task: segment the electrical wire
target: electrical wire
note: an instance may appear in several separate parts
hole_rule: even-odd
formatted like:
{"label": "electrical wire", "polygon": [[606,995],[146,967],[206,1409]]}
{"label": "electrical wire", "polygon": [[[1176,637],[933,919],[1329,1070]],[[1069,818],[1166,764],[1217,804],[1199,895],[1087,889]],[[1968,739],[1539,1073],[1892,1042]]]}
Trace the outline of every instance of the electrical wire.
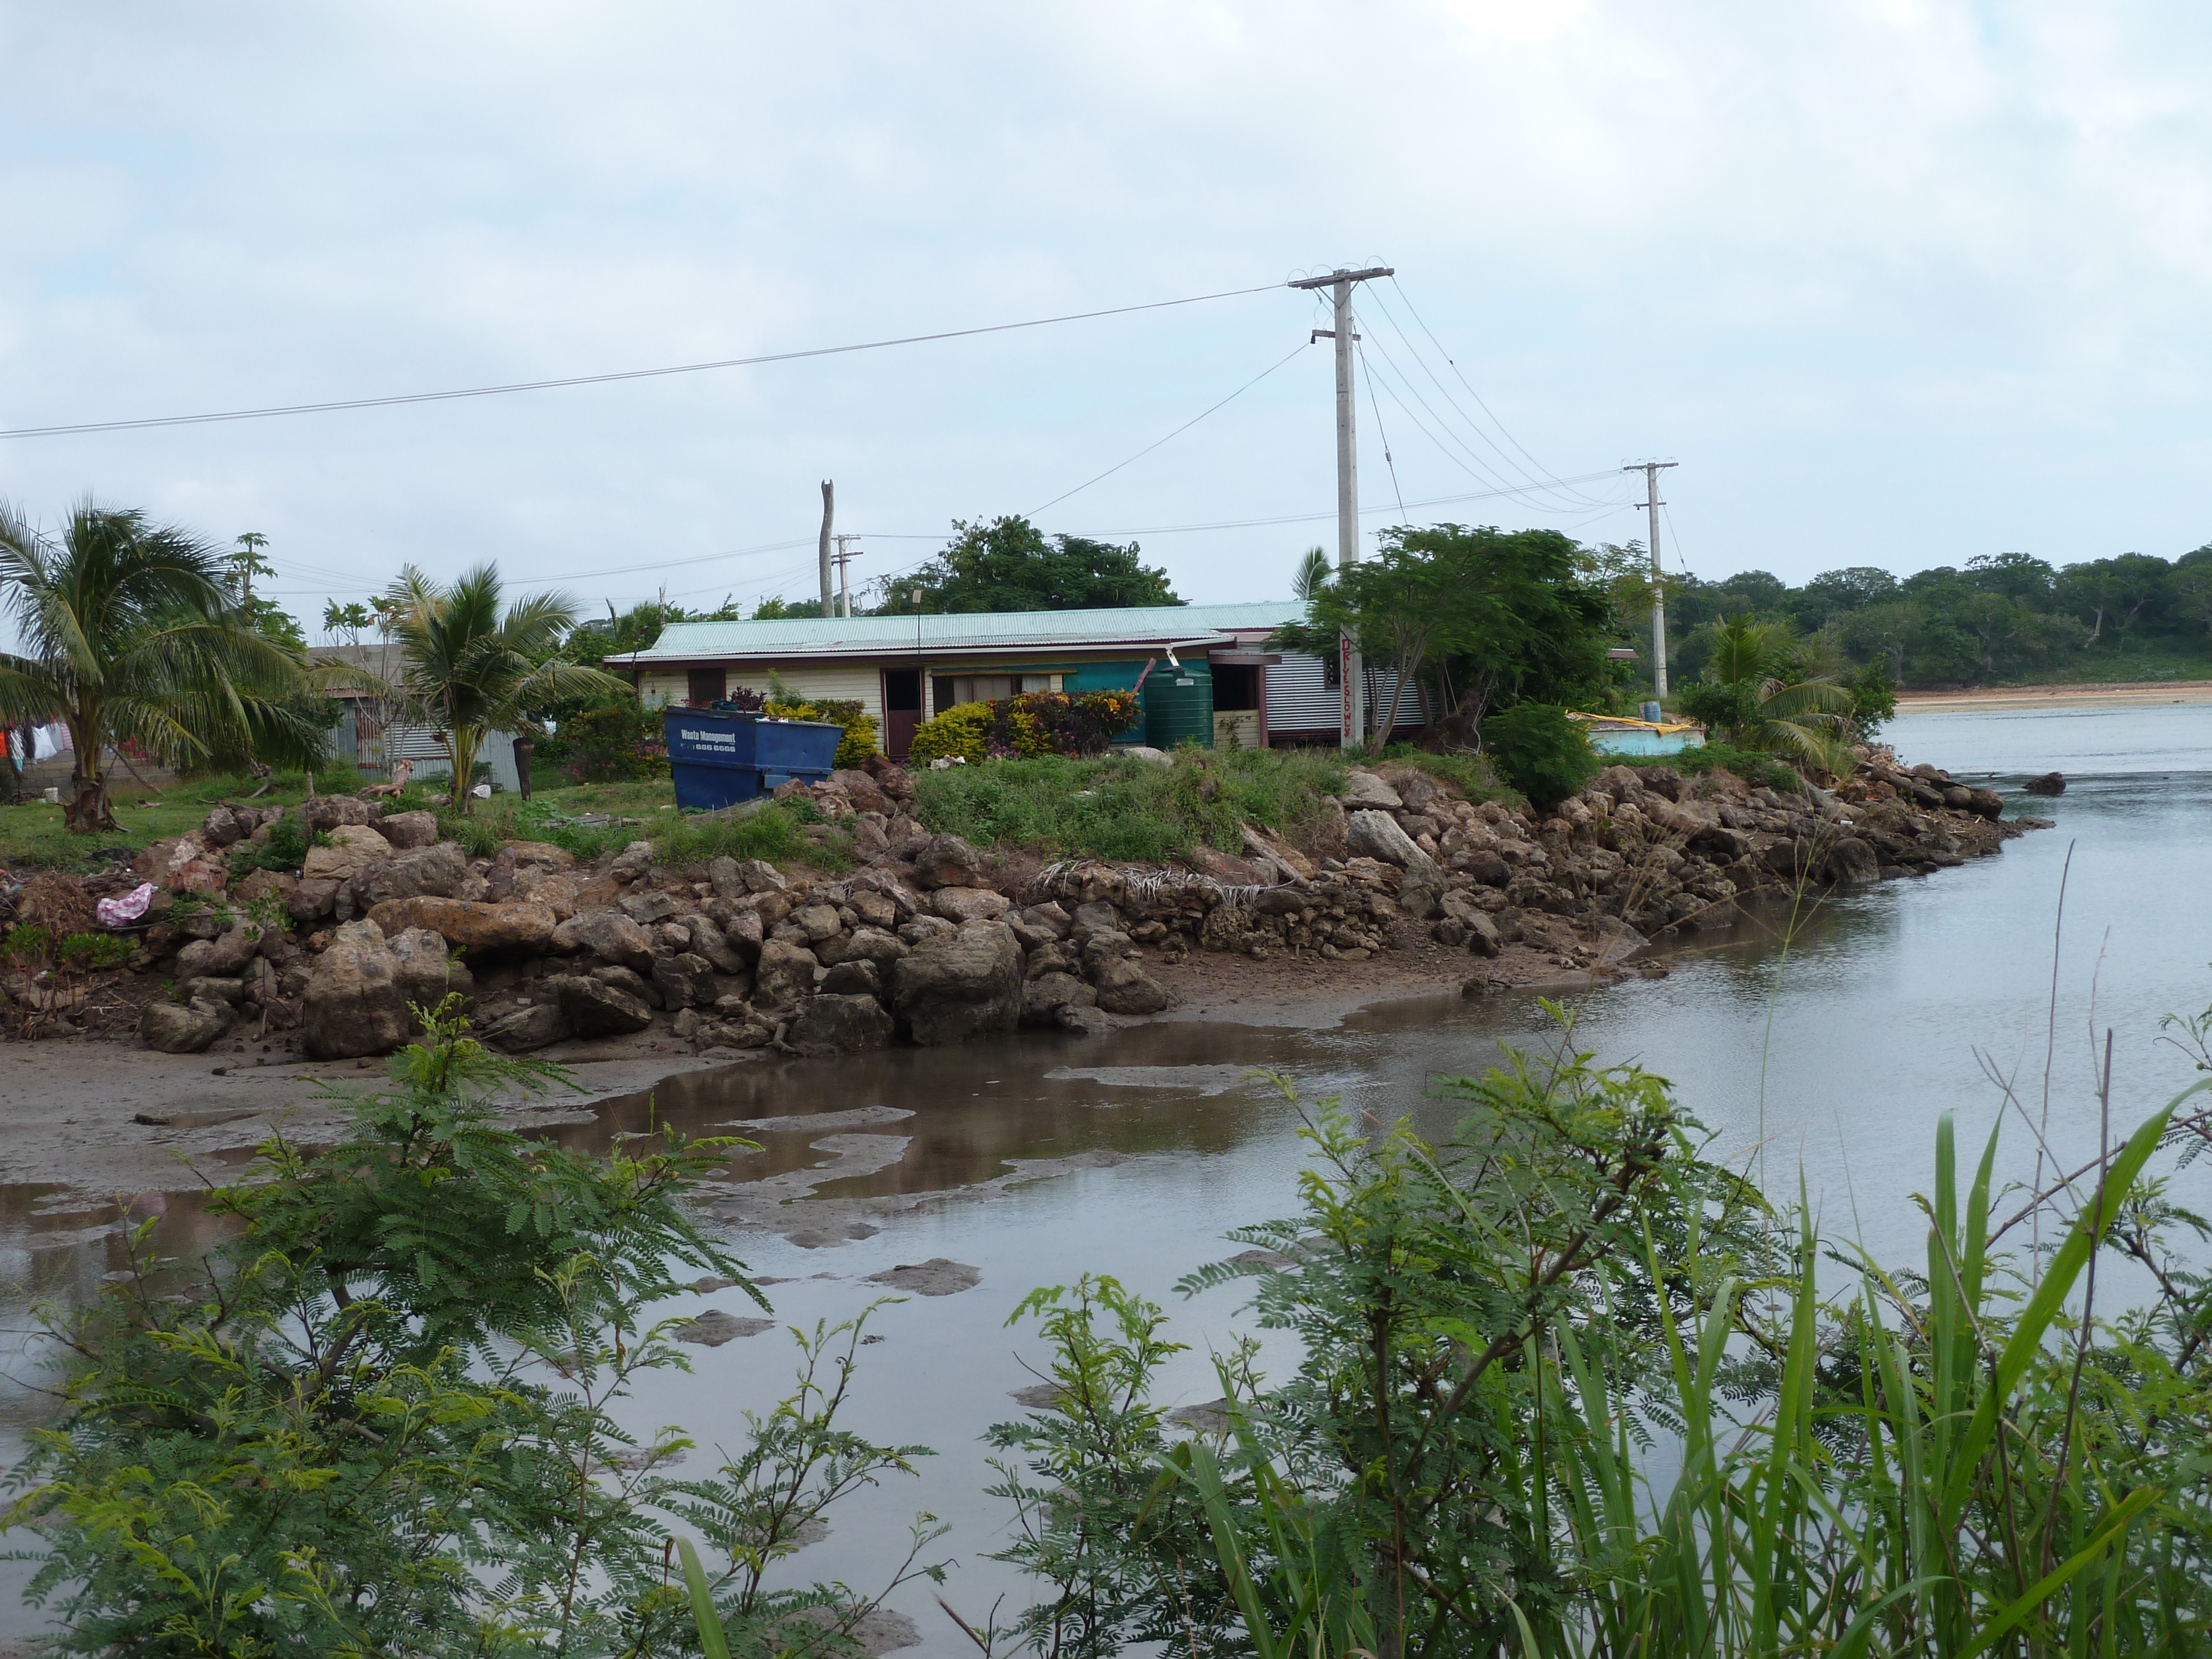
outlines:
{"label": "electrical wire", "polygon": [[1470,397],[1510,445],[1541,475],[1556,485],[1568,483],[1548,471],[1512,435],[1465,376],[1449,351],[1442,346],[1395,275],[1389,280],[1415,321],[1453,371]]}
{"label": "electrical wire", "polygon": [[1171,307],[1274,290],[1280,285],[1269,283],[1257,287],[1010,323],[723,360],[442,391],[326,401],[186,415],[55,424],[0,430],[0,440],[91,434],[270,418],[281,416],[430,403],[664,377],[793,361],[990,334]]}
{"label": "electrical wire", "polygon": [[1115,473],[1191,428],[1291,361],[1312,343],[1310,339],[1197,416],[1122,461],[1036,507],[1031,508],[1025,516],[1032,517]]}
{"label": "electrical wire", "polygon": [[[1427,361],[1427,356],[1396,319],[1378,290],[1369,295],[1377,312],[1397,336],[1409,359],[1419,366],[1459,420],[1512,472],[1518,473],[1533,489],[1558,497],[1570,507],[1595,507],[1601,503],[1584,492],[1558,489],[1547,481],[1534,476],[1510,456],[1462,409]],[[1377,349],[1438,425],[1449,432],[1452,422],[1433,407],[1378,337]],[[1486,474],[1492,465],[1486,461],[1480,463]],[[1475,452],[1466,450],[1472,459]]]}
{"label": "electrical wire", "polygon": [[1370,410],[1375,418],[1378,438],[1382,443],[1387,468],[1389,472],[1401,520],[1407,516],[1401,490],[1395,468],[1395,463],[1375,395],[1372,376],[1369,371],[1364,349],[1359,349],[1359,360],[1363,376],[1366,379],[1370,403]]}

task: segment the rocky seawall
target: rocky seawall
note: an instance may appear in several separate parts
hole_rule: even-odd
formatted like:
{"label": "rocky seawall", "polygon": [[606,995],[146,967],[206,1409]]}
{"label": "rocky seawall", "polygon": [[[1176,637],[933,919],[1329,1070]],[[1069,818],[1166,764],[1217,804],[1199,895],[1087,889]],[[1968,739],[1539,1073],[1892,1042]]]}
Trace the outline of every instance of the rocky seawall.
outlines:
{"label": "rocky seawall", "polygon": [[483,1042],[514,1053],[637,1037],[699,1051],[819,1056],[904,1042],[939,1046],[1030,1027],[1097,1034],[1169,1009],[1182,963],[1289,963],[1340,992],[1415,954],[1481,989],[1577,969],[1617,972],[1652,939],[1731,922],[1741,902],[1763,893],[1855,884],[1945,868],[1992,852],[2036,820],[2003,819],[1999,797],[1875,751],[1834,791],[1776,793],[1717,771],[1688,778],[1665,766],[1609,768],[1548,815],[1477,801],[1411,765],[1359,769],[1295,841],[1248,825],[1240,854],[1203,849],[1182,866],[1140,866],[981,850],[914,818],[910,780],[887,763],[813,787],[788,786],[850,830],[863,866],[843,875],[720,858],[701,868],[666,868],[642,839],[589,866],[557,846],[513,842],[485,859],[439,839],[431,813],[383,813],[370,800],[327,796],[293,810],[320,836],[297,872],[258,869],[232,884],[229,849],[269,838],[280,811],[216,808],[201,831],[142,853],[133,872],[18,894],[18,907],[90,902],[146,882],[156,888],[128,967],[70,986],[21,975],[6,985],[15,1035],[96,1033],[178,1054],[242,1053],[330,1060],[388,1054],[420,1030],[416,1011],[456,995]]}

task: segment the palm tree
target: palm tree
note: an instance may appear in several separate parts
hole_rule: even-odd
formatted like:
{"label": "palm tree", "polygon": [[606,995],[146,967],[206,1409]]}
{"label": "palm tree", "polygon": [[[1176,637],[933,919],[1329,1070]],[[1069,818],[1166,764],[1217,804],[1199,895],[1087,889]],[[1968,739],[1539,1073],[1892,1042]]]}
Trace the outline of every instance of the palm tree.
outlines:
{"label": "palm tree", "polygon": [[386,595],[395,616],[392,635],[404,649],[401,678],[408,715],[438,730],[452,764],[452,801],[456,811],[469,811],[471,780],[484,739],[493,729],[527,730],[533,709],[561,699],[631,689],[627,683],[599,670],[561,661],[551,654],[576,622],[576,606],[565,594],[550,593],[519,600],[501,613],[501,583],[495,566],[486,562],[468,571],[450,585],[437,584],[410,563]]}
{"label": "palm tree", "polygon": [[103,760],[111,745],[131,742],[166,764],[185,766],[246,753],[312,762],[323,738],[313,701],[297,695],[319,683],[297,653],[258,634],[228,582],[230,556],[177,527],[154,525],[142,511],[100,507],[88,500],[75,507],[58,538],[45,538],[13,509],[0,503],[0,586],[21,649],[0,655],[0,720],[11,726],[66,722],[75,752],[72,793],[64,820],[72,832],[116,830]]}
{"label": "palm tree", "polygon": [[1856,731],[1850,718],[1856,704],[1850,691],[1821,678],[1788,684],[1781,677],[1798,664],[1798,645],[1785,625],[1758,623],[1744,614],[1729,618],[1711,630],[1712,653],[1701,682],[1685,698],[1685,706],[1736,745],[1835,774],[1850,769],[1844,747]]}
{"label": "palm tree", "polygon": [[1333,580],[1334,571],[1329,556],[1323,548],[1316,546],[1309,550],[1301,558],[1294,574],[1293,588],[1295,597],[1302,602],[1311,603]]}

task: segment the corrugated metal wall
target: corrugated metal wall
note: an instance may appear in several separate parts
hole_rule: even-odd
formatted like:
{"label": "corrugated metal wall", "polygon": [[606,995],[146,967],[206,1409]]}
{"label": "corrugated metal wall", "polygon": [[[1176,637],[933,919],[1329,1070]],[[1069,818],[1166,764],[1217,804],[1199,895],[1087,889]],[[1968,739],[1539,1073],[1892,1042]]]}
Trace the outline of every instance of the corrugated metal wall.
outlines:
{"label": "corrugated metal wall", "polygon": [[[413,777],[450,776],[451,768],[443,745],[430,728],[395,724],[385,731],[383,745],[386,765],[403,758],[415,762]],[[507,793],[520,793],[520,780],[514,763],[512,732],[495,731],[486,733],[478,752],[479,763],[488,763],[495,788]]]}
{"label": "corrugated metal wall", "polygon": [[[1341,720],[1341,699],[1339,689],[1326,683],[1326,665],[1322,659],[1306,653],[1285,651],[1279,663],[1267,666],[1265,684],[1268,728],[1271,734],[1340,730]],[[1399,693],[1394,725],[1416,727],[1426,723],[1417,685],[1409,682]],[[1394,677],[1385,672],[1373,672],[1371,678],[1378,703],[1387,696]]]}

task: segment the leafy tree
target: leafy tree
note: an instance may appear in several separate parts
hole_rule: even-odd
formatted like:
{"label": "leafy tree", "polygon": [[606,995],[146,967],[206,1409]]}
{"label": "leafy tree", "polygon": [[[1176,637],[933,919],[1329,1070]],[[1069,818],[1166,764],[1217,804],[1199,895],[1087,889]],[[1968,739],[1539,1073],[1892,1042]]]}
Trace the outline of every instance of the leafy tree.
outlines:
{"label": "leafy tree", "polygon": [[63,1372],[61,1419],[37,1432],[7,1524],[35,1527],[49,1550],[31,1590],[66,1615],[60,1650],[147,1659],[402,1654],[438,1659],[557,1654],[676,1658],[700,1651],[684,1593],[667,1583],[668,1513],[684,1516],[721,1563],[706,1593],[708,1617],[744,1651],[849,1659],[852,1627],[873,1602],[831,1586],[763,1590],[761,1575],[794,1552],[837,1497],[888,1472],[908,1471],[924,1448],[878,1446],[836,1425],[861,1332],[854,1322],[803,1340],[800,1382],[714,1474],[678,1484],[658,1471],[692,1443],[672,1428],[641,1444],[616,1419],[641,1376],[687,1363],[649,1310],[683,1289],[678,1271],[710,1273],[766,1306],[690,1200],[741,1142],[629,1135],[602,1155],[524,1137],[499,1121],[502,1101],[568,1082],[555,1066],[497,1056],[465,1037],[466,1019],[451,1006],[431,1015],[428,1041],[394,1058],[391,1088],[339,1100],[351,1120],[340,1145],[308,1151],[276,1136],[260,1147],[254,1177],[213,1194],[210,1208],[233,1228],[194,1282],[151,1255],[151,1220],[130,1235],[132,1269],[82,1311],[48,1311]]}
{"label": "leafy tree", "polygon": [[[977,525],[956,520],[954,541],[922,568],[889,585],[880,614],[994,612],[1174,605],[1185,603],[1171,592],[1164,569],[1141,565],[1137,543],[1124,546],[1062,534],[1048,538],[1024,517],[1012,516]],[[918,607],[913,596],[917,590],[923,595]]]}
{"label": "leafy tree", "polygon": [[2171,571],[2165,560],[2140,553],[2128,553],[2114,557],[2068,566],[2057,580],[2057,599],[2088,626],[2087,642],[2100,641],[2108,627],[2119,642],[2124,643],[2129,629],[2142,623],[2155,623],[2166,598]]}
{"label": "leafy tree", "polygon": [[[1474,739],[1491,707],[1522,699],[1564,703],[1596,694],[1611,676],[1605,652],[1613,639],[1612,611],[1603,592],[1582,580],[1582,550],[1568,537],[1551,531],[1505,532],[1447,524],[1421,529],[1395,527],[1381,533],[1376,556],[1341,570],[1309,601],[1306,620],[1279,629],[1270,642],[1334,659],[1340,632],[1349,631],[1371,661],[1387,665],[1397,684],[1431,683],[1448,726]],[[1387,740],[1387,723],[1379,719],[1371,740],[1378,750]]]}
{"label": "leafy tree", "polygon": [[2176,617],[2201,625],[2212,632],[2212,547],[2206,547],[2184,556],[2175,562],[2169,588],[2169,609]]}
{"label": "leafy tree", "polygon": [[470,810],[472,773],[486,735],[494,729],[527,730],[541,708],[559,699],[629,690],[626,684],[598,669],[566,662],[553,653],[575,620],[573,604],[563,595],[550,593],[519,600],[501,613],[501,583],[495,567],[488,563],[471,568],[450,585],[439,584],[410,564],[387,595],[395,612],[393,633],[404,652],[401,672],[409,715],[433,726],[441,735],[452,766],[452,805],[459,812]]}
{"label": "leafy tree", "polygon": [[820,617],[823,613],[821,599],[787,601],[779,595],[763,599],[757,604],[752,614],[752,620],[774,620]]}
{"label": "leafy tree", "polygon": [[2012,551],[1969,559],[1965,568],[1966,579],[1977,591],[1998,593],[2037,609],[2047,605],[2055,592],[2056,573],[2049,563],[2024,552]]}
{"label": "leafy tree", "polygon": [[49,541],[12,510],[0,506],[0,584],[23,648],[0,655],[0,718],[10,725],[66,721],[76,755],[71,799],[64,817],[70,831],[90,834],[117,829],[104,769],[109,746],[128,742],[167,763],[185,767],[236,754],[309,762],[319,753],[328,704],[293,695],[331,677],[310,675],[291,641],[270,637],[230,587],[228,556],[178,527],[155,526],[142,511],[103,508],[88,501],[73,509],[58,540]]}
{"label": "leafy tree", "polygon": [[1898,592],[1898,580],[1891,573],[1875,567],[1852,567],[1822,573],[1794,593],[1790,599],[1790,611],[1801,629],[1817,629],[1838,614],[1859,611],[1892,599]]}

